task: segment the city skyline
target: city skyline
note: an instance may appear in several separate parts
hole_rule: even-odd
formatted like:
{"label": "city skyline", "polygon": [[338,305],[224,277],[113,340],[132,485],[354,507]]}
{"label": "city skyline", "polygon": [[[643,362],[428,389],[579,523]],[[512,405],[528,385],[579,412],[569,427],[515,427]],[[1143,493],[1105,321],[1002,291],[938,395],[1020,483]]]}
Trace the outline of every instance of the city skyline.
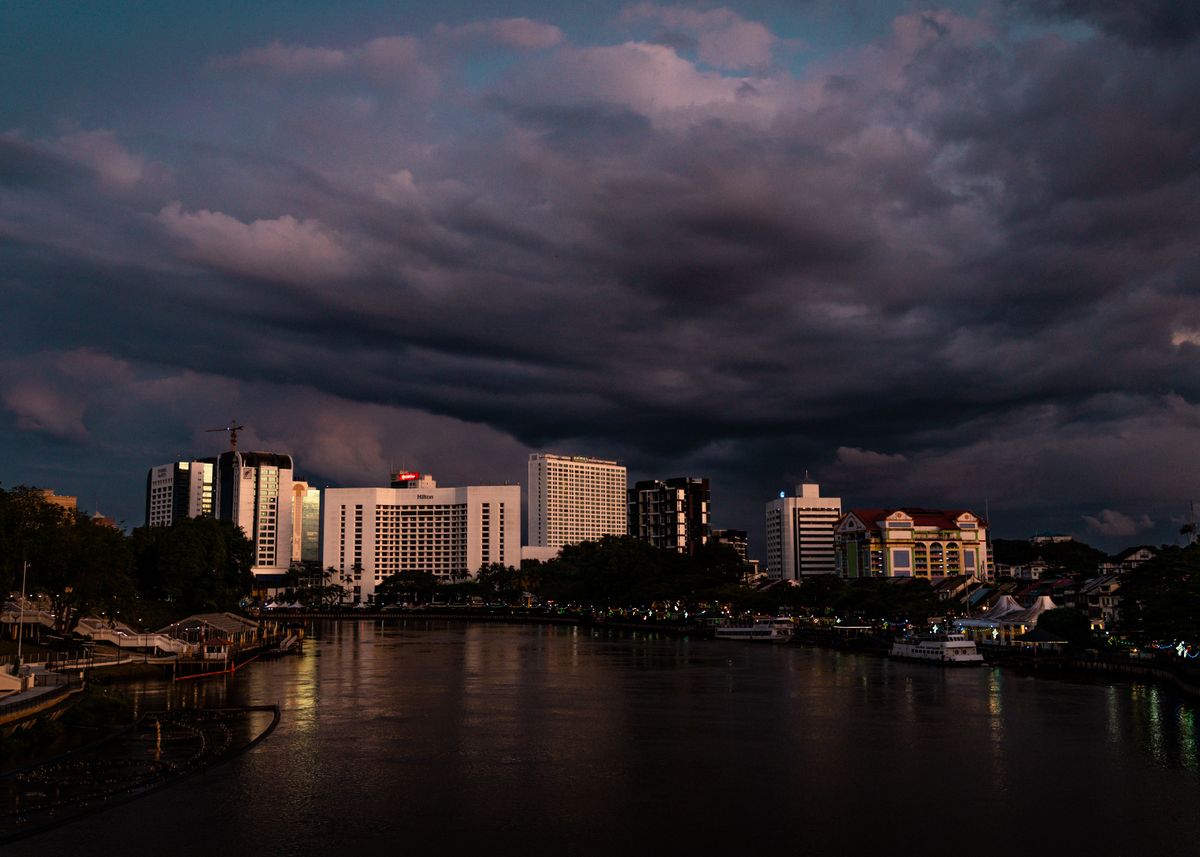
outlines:
{"label": "city skyline", "polygon": [[763,555],[763,504],[802,481],[805,470],[848,505],[988,509],[998,538],[1059,530],[1106,548],[1177,541],[1200,465],[1192,438],[1200,419],[1199,195],[1200,11],[1186,4],[998,2],[838,4],[819,2],[705,5],[509,3],[497,16],[478,16],[471,3],[219,6],[96,4],[70,16],[33,2],[0,9],[0,278],[7,326],[0,352],[0,483],[49,486],[132,526],[141,521],[147,467],[224,451],[209,429],[235,414],[246,424],[240,448],[287,451],[313,484],[380,485],[393,465],[433,472],[447,485],[523,483],[528,455],[546,450],[621,460],[635,481],[697,475],[711,479],[714,527],[750,530],[752,555]]}

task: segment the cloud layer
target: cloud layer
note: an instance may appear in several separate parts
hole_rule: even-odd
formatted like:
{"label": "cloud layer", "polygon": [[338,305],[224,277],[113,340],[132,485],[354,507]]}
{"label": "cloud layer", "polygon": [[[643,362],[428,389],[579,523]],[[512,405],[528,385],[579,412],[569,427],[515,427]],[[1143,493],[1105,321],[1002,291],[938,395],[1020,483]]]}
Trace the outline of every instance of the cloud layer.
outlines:
{"label": "cloud layer", "polygon": [[[425,469],[521,477],[525,452],[539,447],[623,457],[635,476],[710,475],[720,524],[761,531],[761,502],[809,469],[850,504],[988,505],[1006,535],[1052,527],[1108,543],[1172,537],[1168,523],[1193,494],[1200,317],[1200,52],[1188,49],[1200,27],[1169,5],[1030,2],[897,14],[877,28],[883,35],[810,52],[801,32],[734,8],[631,5],[588,38],[558,20],[490,19],[326,39],[318,29],[214,48],[167,94],[170,110],[122,106],[123,125],[0,129],[0,277],[18,333],[6,343],[0,401],[13,438],[0,454],[6,481],[75,478],[23,464],[52,449],[57,460],[95,461],[97,451],[119,447],[120,467],[141,469],[211,439],[192,430],[237,414],[328,482],[370,481],[389,456],[419,449]],[[124,366],[134,390],[171,390],[145,400],[137,427],[122,426],[104,400],[123,388],[77,378],[63,365]]]}

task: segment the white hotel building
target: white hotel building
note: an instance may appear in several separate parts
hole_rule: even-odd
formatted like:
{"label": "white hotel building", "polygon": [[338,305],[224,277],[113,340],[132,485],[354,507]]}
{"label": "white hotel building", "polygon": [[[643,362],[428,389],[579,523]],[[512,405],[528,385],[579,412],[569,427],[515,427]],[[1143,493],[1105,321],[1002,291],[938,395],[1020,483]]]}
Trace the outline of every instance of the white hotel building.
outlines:
{"label": "white hotel building", "polygon": [[627,535],[627,474],[624,466],[615,461],[579,456],[563,456],[544,453],[531,454],[528,463],[528,494],[529,546],[555,549],[587,540],[595,540],[607,535]]}
{"label": "white hotel building", "polygon": [[376,586],[393,574],[428,572],[443,580],[473,576],[482,566],[497,563],[512,567],[520,565],[521,547],[520,485],[439,488],[427,476],[411,487],[387,488],[327,488],[322,495],[322,568],[334,568],[334,583],[345,586],[355,602],[373,602]]}
{"label": "white hotel building", "polygon": [[767,576],[773,580],[800,580],[805,576],[819,574],[836,574],[838,570],[835,554],[835,528],[841,516],[841,498],[821,497],[818,484],[808,479],[806,473],[806,481],[798,486],[795,496],[785,496],[782,491],[780,497],[766,504]]}

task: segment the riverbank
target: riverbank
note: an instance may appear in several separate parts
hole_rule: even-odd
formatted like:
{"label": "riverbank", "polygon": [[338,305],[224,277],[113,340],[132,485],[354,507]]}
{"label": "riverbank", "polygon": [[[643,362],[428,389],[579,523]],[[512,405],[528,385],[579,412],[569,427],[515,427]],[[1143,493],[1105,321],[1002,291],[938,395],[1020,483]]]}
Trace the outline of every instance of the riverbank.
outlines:
{"label": "riverbank", "polygon": [[[275,610],[261,613],[261,617],[296,622],[315,620],[338,621],[435,620],[514,624],[549,624],[711,638],[712,631],[695,623],[657,620],[631,620],[619,618],[547,613],[539,608],[502,610],[497,608],[463,606],[431,609],[335,610],[310,611],[300,610]],[[1162,683],[1175,687],[1192,698],[1200,698],[1200,670],[1168,661],[1135,659],[1125,655],[1025,652],[1013,647],[981,646],[980,650],[989,664],[1050,677],[1060,675],[1109,676]],[[791,644],[836,649],[861,654],[887,657],[891,646],[890,639],[861,630],[814,628],[798,627]]]}
{"label": "riverbank", "polygon": [[[1022,650],[1016,646],[977,646],[987,664],[1048,677],[1083,675],[1094,677],[1110,676],[1124,679],[1157,682],[1172,686],[1192,698],[1200,698],[1200,670],[1176,658],[1147,657],[1125,653],[1108,654],[1093,650],[1082,651],[1044,652],[1036,650]],[[792,642],[885,657],[890,653],[891,641],[883,637],[864,633],[851,635],[834,630],[816,629],[801,629]]]}
{"label": "riverbank", "polygon": [[345,622],[350,621],[423,620],[448,621],[464,621],[507,624],[545,624],[605,628],[634,631],[649,631],[675,636],[698,635],[712,635],[696,623],[667,620],[643,620],[542,612],[537,609],[500,610],[496,608],[462,606],[430,609],[340,610],[274,610],[255,613],[255,617],[290,622],[323,621]]}

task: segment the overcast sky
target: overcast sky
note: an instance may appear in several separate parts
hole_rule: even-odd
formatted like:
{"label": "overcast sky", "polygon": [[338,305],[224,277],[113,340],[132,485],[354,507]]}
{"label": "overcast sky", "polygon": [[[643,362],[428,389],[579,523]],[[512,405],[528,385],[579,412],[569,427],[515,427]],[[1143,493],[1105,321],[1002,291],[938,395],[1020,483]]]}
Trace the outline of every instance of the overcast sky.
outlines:
{"label": "overcast sky", "polygon": [[236,417],[247,425],[241,447],[293,452],[299,475],[325,485],[385,484],[389,465],[428,470],[443,484],[522,481],[531,450],[621,458],[635,477],[710,476],[717,526],[747,528],[762,555],[763,503],[809,471],[845,504],[989,508],[997,535],[1019,537],[1050,528],[1108,547],[1175,540],[1189,501],[1200,492],[1200,3],[1147,0],[1000,0],[929,7],[906,2],[761,0],[717,6],[543,2],[185,2],[64,4],[9,0],[0,15],[0,483],[47,485],[139,526],[148,466],[221,451],[225,439],[203,431]]}

